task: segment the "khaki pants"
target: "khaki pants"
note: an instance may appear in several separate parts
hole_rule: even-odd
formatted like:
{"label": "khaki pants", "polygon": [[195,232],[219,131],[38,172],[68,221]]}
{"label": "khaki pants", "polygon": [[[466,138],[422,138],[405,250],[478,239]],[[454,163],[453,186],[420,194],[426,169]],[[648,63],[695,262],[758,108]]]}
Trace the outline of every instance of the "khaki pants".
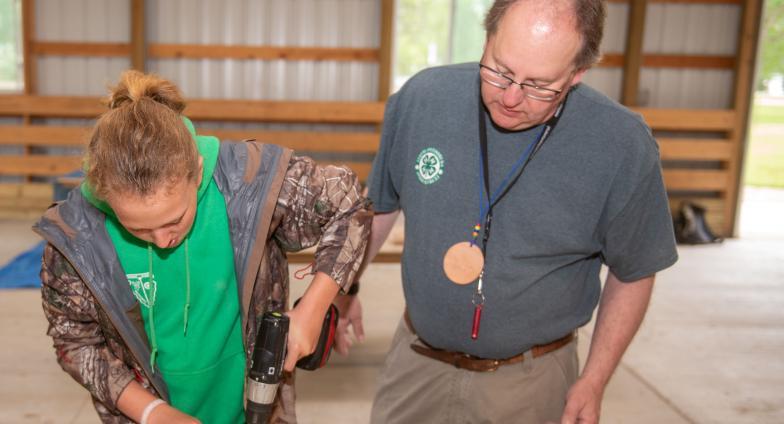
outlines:
{"label": "khaki pants", "polygon": [[409,347],[417,338],[401,320],[396,332],[381,375],[371,414],[371,424],[388,424],[519,423],[534,424],[559,423],[564,406],[566,393],[578,377],[578,365],[576,339],[560,349],[536,358],[527,353],[524,362],[501,366],[498,370],[490,372],[471,372],[418,354]]}

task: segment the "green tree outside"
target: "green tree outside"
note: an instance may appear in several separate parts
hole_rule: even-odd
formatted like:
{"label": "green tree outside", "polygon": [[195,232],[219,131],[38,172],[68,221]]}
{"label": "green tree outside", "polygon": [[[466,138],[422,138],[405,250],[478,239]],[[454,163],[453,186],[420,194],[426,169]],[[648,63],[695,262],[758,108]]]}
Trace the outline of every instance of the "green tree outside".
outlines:
{"label": "green tree outside", "polygon": [[484,46],[484,29],[482,23],[486,12],[493,0],[397,0],[396,32],[395,39],[396,46],[395,77],[397,87],[404,80],[425,68],[452,63],[459,63],[479,60]]}
{"label": "green tree outside", "polygon": [[761,46],[759,58],[759,80],[762,87],[766,86],[771,77],[777,74],[784,74],[784,0],[766,0],[762,23]]}
{"label": "green tree outside", "polygon": [[18,45],[20,34],[20,2],[13,0],[0,0],[0,90],[11,88],[16,88],[19,81],[19,68],[18,64],[19,58]]}
{"label": "green tree outside", "polygon": [[485,39],[485,32],[483,23],[486,12],[492,4],[492,0],[455,0],[452,30],[451,63],[475,62],[479,60],[483,51]]}

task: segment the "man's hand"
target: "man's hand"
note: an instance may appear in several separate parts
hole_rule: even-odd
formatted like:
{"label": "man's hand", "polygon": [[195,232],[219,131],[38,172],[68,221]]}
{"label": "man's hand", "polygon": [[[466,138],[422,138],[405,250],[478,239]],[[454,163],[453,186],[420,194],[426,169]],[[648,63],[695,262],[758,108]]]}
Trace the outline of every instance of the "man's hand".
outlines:
{"label": "man's hand", "polygon": [[594,424],[599,422],[601,404],[604,388],[583,378],[579,378],[569,390],[566,397],[566,405],[561,420],[561,424]]}
{"label": "man's hand", "polygon": [[[362,310],[361,303],[357,295],[338,295],[334,302],[339,312],[339,319],[336,332],[335,346],[334,344],[335,351],[344,356],[348,354],[349,348],[353,345],[354,339],[359,342],[364,341],[364,332],[362,320]],[[353,339],[349,331],[349,326],[353,332]]]}

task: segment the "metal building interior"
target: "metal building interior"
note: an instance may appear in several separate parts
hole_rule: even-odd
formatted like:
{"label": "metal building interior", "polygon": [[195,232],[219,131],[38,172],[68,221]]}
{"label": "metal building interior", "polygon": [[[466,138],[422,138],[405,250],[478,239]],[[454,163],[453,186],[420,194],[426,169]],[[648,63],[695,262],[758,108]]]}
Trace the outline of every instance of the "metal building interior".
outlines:
{"label": "metal building interior", "polygon": [[[187,96],[186,112],[202,133],[225,139],[266,139],[327,162],[347,164],[365,180],[378,147],[385,101],[392,91],[396,0],[21,0],[24,91],[0,96],[0,263],[4,263],[38,241],[28,228],[52,201],[56,186],[72,187],[79,181],[67,175],[80,168],[81,154],[92,121],[105,110],[100,98],[123,70],[132,68],[159,74],[174,81]],[[671,210],[687,200],[706,207],[708,223],[726,242],[707,246],[680,246],[680,263],[659,275],[648,316],[606,393],[602,423],[784,423],[784,263],[784,226],[762,225],[763,219],[780,220],[784,200],[757,199],[757,209],[742,212],[742,169],[754,83],[762,0],[609,0],[602,60],[583,81],[644,116],[658,141]],[[88,395],[56,366],[37,290],[17,289],[0,291],[1,340],[0,423],[97,423]],[[400,231],[399,227],[362,279],[367,338],[346,357],[333,356],[330,368],[298,376],[298,413],[301,423],[366,423],[376,377],[404,304],[400,286]],[[592,323],[580,330],[580,351],[584,357],[591,332]],[[292,271],[309,261],[308,252],[293,257]]]}

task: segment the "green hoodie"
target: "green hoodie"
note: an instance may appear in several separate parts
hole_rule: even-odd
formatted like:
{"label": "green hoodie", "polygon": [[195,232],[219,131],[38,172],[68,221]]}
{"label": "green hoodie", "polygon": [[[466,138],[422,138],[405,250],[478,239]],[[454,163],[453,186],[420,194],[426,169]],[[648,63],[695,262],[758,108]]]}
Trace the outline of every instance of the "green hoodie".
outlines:
{"label": "green hoodie", "polygon": [[245,358],[241,332],[239,299],[225,202],[212,177],[217,162],[219,142],[215,137],[196,136],[191,122],[185,118],[186,124],[193,135],[204,161],[202,182],[198,190],[197,211],[191,231],[179,246],[164,250],[136,238],[124,229],[109,206],[96,198],[86,184],[82,184],[82,192],[91,203],[106,213],[106,228],[112,240],[134,295],[140,303],[145,328],[152,351],[153,370],[157,366],[169,389],[171,404],[176,408],[198,418],[205,423],[244,423],[243,394]]}

